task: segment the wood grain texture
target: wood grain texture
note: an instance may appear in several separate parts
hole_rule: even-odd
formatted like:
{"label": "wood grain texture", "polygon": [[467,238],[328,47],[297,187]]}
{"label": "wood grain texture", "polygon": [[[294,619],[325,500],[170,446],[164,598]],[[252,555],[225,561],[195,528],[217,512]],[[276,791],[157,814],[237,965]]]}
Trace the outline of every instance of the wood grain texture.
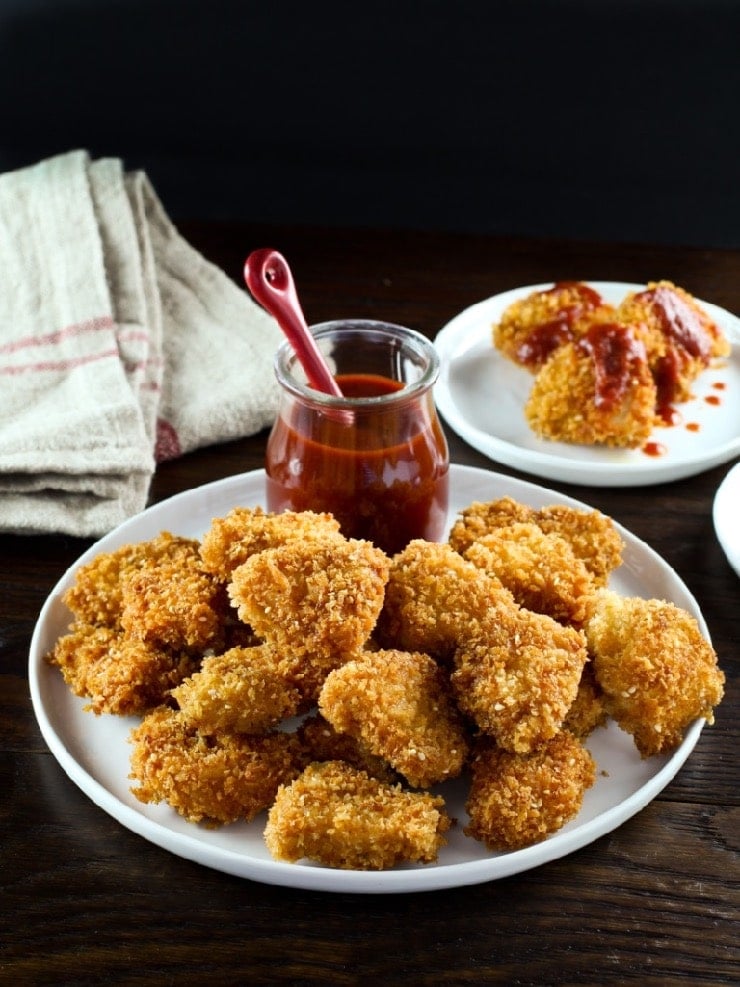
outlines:
{"label": "wood grain texture", "polygon": [[[0,538],[0,984],[362,984],[366,983],[560,985],[727,985],[739,982],[738,920],[740,916],[740,688],[738,684],[740,586],[713,535],[710,503],[730,464],[686,480],[644,489],[587,488],[551,483],[546,484],[606,512],[647,542],[675,568],[700,603],[727,678],[726,698],[678,777],[646,809],[612,833],[574,854],[513,878],[466,888],[408,895],[356,896],[284,889],[230,877],[171,855],[122,828],[77,789],[47,750],[33,716],[27,678],[28,645],[38,613],[53,585],[90,542],[61,536]],[[504,289],[564,277],[635,281],[667,276],[704,298],[740,313],[740,255],[733,252],[435,235],[191,225],[182,227],[190,241],[238,281],[244,256],[256,246],[275,246],[289,257],[310,322],[344,315],[371,316],[406,323],[432,335],[460,309]],[[199,451],[160,466],[152,486],[152,502],[200,484],[262,466],[266,433]],[[492,463],[448,432],[453,461],[533,479]]]}

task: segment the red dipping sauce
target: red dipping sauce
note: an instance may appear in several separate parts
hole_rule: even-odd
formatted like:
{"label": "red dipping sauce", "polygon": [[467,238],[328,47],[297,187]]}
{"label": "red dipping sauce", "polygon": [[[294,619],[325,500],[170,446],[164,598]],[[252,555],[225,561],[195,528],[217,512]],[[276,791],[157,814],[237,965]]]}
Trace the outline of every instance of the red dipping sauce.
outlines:
{"label": "red dipping sauce", "polygon": [[345,400],[322,395],[291,378],[290,354],[281,348],[275,368],[282,387],[281,404],[266,450],[267,504],[269,511],[295,510],[333,513],[347,537],[368,539],[391,555],[415,538],[438,540],[445,532],[449,491],[449,461],[447,444],[431,397],[439,363],[430,342],[413,331],[375,323],[332,323],[312,329],[320,347],[327,346],[336,369],[363,366],[370,370],[335,373]]}

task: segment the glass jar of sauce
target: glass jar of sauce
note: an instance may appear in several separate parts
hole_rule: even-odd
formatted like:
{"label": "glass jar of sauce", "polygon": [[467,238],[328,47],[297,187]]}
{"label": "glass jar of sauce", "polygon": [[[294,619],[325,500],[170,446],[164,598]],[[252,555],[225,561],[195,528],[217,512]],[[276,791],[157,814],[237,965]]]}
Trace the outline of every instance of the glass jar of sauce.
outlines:
{"label": "glass jar of sauce", "polygon": [[337,518],[344,536],[369,540],[391,555],[415,538],[438,541],[445,533],[448,503],[449,453],[433,400],[432,388],[439,371],[439,359],[430,341],[414,330],[373,320],[333,321],[312,327],[311,331],[344,396],[327,395],[309,386],[294,351],[287,341],[278,349],[274,368],[281,391],[277,417],[266,447],[267,509],[276,513],[283,510],[329,512]]}

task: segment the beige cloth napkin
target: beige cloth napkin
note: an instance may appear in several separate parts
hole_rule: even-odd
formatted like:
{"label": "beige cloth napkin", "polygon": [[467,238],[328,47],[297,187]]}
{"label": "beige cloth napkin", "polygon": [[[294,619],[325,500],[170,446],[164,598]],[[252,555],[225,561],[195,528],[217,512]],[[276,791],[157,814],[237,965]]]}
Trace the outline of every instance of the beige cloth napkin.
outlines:
{"label": "beige cloth napkin", "polygon": [[119,159],[91,160],[84,151],[74,151],[0,177],[0,531],[27,533],[56,532],[97,537],[144,508],[156,463],[208,444],[253,434],[272,422],[278,399],[271,361],[281,337],[276,323],[245,292],[186,242],[169,219],[144,173],[126,173]]}

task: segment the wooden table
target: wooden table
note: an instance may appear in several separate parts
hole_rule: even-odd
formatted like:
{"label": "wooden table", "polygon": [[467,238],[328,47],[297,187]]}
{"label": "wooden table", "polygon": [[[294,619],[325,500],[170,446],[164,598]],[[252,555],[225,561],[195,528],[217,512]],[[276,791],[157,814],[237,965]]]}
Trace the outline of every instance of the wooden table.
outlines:
{"label": "wooden table", "polygon": [[[238,984],[477,983],[532,984],[727,984],[740,982],[738,942],[740,818],[738,643],[740,639],[740,584],[716,542],[711,519],[712,498],[730,463],[689,479],[648,488],[594,489],[546,483],[609,514],[651,545],[674,567],[699,601],[727,677],[726,698],[680,774],[649,806],[615,831],[568,857],[496,882],[428,893],[358,896],[295,890],[237,879],[174,856],[128,831],[95,806],[67,777],[43,743],[28,693],[28,644],[40,608],[54,584],[89,543],[64,536],[0,538],[0,812],[2,867],[0,910],[0,982],[23,984]],[[643,282],[663,276],[736,313],[740,313],[740,252],[425,234],[271,229],[182,223],[186,238],[238,281],[245,254],[259,246],[276,246],[290,259],[310,322],[349,314],[397,321],[432,334],[467,305],[511,287],[566,278]],[[158,469],[152,488],[152,500],[262,465],[266,434],[189,454]],[[449,433],[453,461],[526,477],[489,461]]]}

